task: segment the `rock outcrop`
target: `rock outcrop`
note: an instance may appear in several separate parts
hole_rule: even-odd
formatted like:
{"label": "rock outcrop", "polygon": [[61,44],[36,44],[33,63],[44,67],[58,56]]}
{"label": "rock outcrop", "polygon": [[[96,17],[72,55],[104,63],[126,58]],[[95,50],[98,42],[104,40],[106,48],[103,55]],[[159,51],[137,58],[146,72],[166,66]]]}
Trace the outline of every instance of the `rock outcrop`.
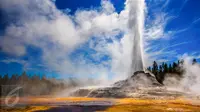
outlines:
{"label": "rock outcrop", "polygon": [[145,73],[144,71],[139,71],[137,72],[136,72],[130,77],[125,80],[119,81],[115,83],[114,84],[113,86],[122,88],[137,87],[152,87],[157,86],[161,86],[163,85],[159,83],[154,76],[149,73]]}
{"label": "rock outcrop", "polygon": [[101,88],[91,89],[80,89],[71,94],[74,96],[79,96],[84,97],[82,96],[91,97],[108,97],[118,98],[129,97],[133,97],[128,94],[130,93],[134,93],[138,91],[138,90],[142,88],[156,87],[160,87],[163,85],[159,83],[154,76],[149,73],[145,73],[144,71],[139,71],[137,72],[136,72],[130,77],[125,80],[119,81],[115,83],[110,87]]}

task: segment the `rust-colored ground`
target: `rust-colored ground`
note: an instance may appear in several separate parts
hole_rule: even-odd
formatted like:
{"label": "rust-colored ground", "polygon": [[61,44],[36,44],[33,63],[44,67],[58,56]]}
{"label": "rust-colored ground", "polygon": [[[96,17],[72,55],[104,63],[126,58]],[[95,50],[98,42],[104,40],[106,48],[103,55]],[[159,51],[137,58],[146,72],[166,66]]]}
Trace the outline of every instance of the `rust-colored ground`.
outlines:
{"label": "rust-colored ground", "polygon": [[[176,99],[172,100],[166,99],[167,100],[161,99],[135,99],[131,98],[117,99],[96,98],[77,97],[63,98],[61,98],[41,97],[31,97],[27,98],[22,98],[20,99],[20,103],[26,103],[29,105],[22,107],[15,106],[14,108],[7,108],[5,107],[0,109],[1,110],[0,112],[200,112],[200,106],[199,101],[194,101],[183,99]],[[112,102],[113,105],[99,105],[101,106],[95,105],[87,105],[83,106],[77,105],[64,105],[63,101],[64,102],[71,102],[75,104],[78,103],[82,102],[86,103],[91,101],[98,102],[106,102],[104,101]],[[1,99],[1,103],[3,104],[3,99]]]}
{"label": "rust-colored ground", "polygon": [[177,100],[156,100],[150,99],[152,100],[148,100],[134,99],[127,98],[123,99],[116,100],[118,101],[118,105],[113,106],[107,109],[106,112],[200,112],[200,107],[197,103],[196,101],[194,104],[194,102],[187,100],[175,99]]}

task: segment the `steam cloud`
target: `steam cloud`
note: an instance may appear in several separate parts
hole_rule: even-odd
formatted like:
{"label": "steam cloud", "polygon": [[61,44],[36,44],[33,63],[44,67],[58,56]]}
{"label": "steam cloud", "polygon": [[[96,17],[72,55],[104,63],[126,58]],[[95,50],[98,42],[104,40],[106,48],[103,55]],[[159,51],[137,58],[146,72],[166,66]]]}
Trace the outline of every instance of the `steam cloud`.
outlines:
{"label": "steam cloud", "polygon": [[[31,68],[35,59],[39,58],[41,61],[40,65],[45,66],[48,71],[52,71],[64,75],[68,74],[83,77],[94,75],[98,79],[102,81],[108,82],[109,77],[112,77],[113,81],[120,79],[126,78],[130,73],[132,61],[132,55],[137,55],[140,50],[136,54],[132,54],[132,50],[133,42],[137,36],[142,37],[143,21],[144,21],[143,16],[144,1],[142,0],[135,1],[127,0],[125,4],[125,9],[119,13],[115,12],[115,8],[111,2],[106,0],[101,0],[101,6],[95,9],[85,10],[78,9],[73,16],[65,11],[58,10],[56,7],[54,2],[50,0],[1,0],[0,8],[8,15],[8,19],[11,22],[7,26],[4,33],[0,38],[0,46],[3,52],[17,57],[30,56],[28,49],[30,46],[41,50],[41,56],[35,58],[31,57],[24,67],[26,69]],[[87,43],[89,48],[95,51],[95,53],[89,55],[93,60],[98,61],[105,55],[111,58],[108,60],[103,60],[100,64],[96,64],[85,58],[84,54],[79,54],[74,61],[70,57],[70,55],[83,45]],[[122,34],[123,34],[121,39],[115,38]],[[132,21],[133,18],[136,18],[136,21]],[[111,40],[113,42],[108,42],[107,40]],[[143,64],[140,63],[140,69]],[[139,32],[136,35],[135,32]],[[139,67],[133,67],[137,69]]]}
{"label": "steam cloud", "polygon": [[199,76],[200,70],[200,65],[198,64],[193,64],[191,63],[193,58],[189,56],[184,55],[184,64],[183,66],[185,70],[185,72],[183,80],[182,79],[181,84],[185,90],[185,92],[190,92],[195,94],[200,95],[199,92],[200,94],[200,87],[199,89],[200,83],[200,74]]}
{"label": "steam cloud", "polygon": [[200,75],[199,77],[200,70],[200,66],[197,62],[196,64],[192,63],[192,61],[194,58],[195,57],[191,56],[185,54],[182,56],[178,58],[180,58],[184,60],[184,61],[183,65],[180,66],[183,71],[182,77],[178,76],[180,75],[174,74],[166,74],[165,81],[164,79],[164,84],[168,89],[172,89],[178,91],[182,91],[182,92],[191,94],[196,95],[200,95],[199,92],[200,94],[200,88],[199,90],[200,82]]}
{"label": "steam cloud", "polygon": [[135,72],[138,71],[142,71],[143,69],[143,59],[142,54],[143,48],[142,44],[143,44],[142,40],[143,34],[144,18],[145,1],[143,0],[138,0],[132,1],[134,0],[129,0],[130,4],[129,3],[128,7],[130,11],[129,12],[129,29],[131,30],[130,33],[133,38],[133,47],[132,51],[133,51],[132,61],[132,65],[131,70],[132,70],[131,75]]}
{"label": "steam cloud", "polygon": [[[146,7],[144,0],[126,0],[124,9],[119,13],[116,12],[114,6],[110,1],[104,0],[101,1],[101,6],[95,9],[86,10],[82,9],[77,10],[74,15],[68,13],[57,9],[54,2],[50,0],[0,0],[0,9],[4,11],[8,16],[7,18],[10,22],[6,27],[5,32],[0,37],[0,47],[3,52],[17,57],[30,56],[28,49],[30,47],[35,47],[41,50],[42,54],[38,57],[31,57],[28,63],[23,60],[12,59],[9,61],[4,59],[4,62],[8,62],[12,61],[19,62],[23,62],[20,64],[26,64],[25,69],[31,68],[36,58],[38,58],[42,61],[38,65],[44,66],[49,70],[64,75],[75,75],[81,77],[85,77],[93,75],[99,79],[101,83],[108,82],[113,82],[107,81],[111,76],[114,81],[126,78],[132,72],[143,69],[142,54],[144,53],[142,43],[144,42],[142,38],[143,37],[144,11]],[[190,66],[188,62],[185,66],[186,70],[186,76],[182,83],[184,86],[191,85],[191,89],[196,92],[200,91],[197,87],[199,86],[198,82],[199,78],[198,73],[200,72],[197,65]],[[70,57],[70,55],[79,48],[86,43],[88,44],[88,48],[94,50],[96,53],[90,54],[90,58],[98,62],[105,55],[111,58],[98,64],[96,64],[85,58],[84,54],[79,54],[74,61]],[[147,34],[154,34],[157,30],[149,28],[145,36],[149,38],[158,37],[163,33],[163,29],[157,36],[146,36]],[[148,58],[145,53],[145,63],[148,63]],[[119,40],[117,37],[122,34],[124,35]],[[156,24],[159,28],[163,27]],[[108,42],[107,40],[111,40],[113,42]],[[196,82],[195,84],[189,82]],[[190,78],[191,74],[193,78]]]}

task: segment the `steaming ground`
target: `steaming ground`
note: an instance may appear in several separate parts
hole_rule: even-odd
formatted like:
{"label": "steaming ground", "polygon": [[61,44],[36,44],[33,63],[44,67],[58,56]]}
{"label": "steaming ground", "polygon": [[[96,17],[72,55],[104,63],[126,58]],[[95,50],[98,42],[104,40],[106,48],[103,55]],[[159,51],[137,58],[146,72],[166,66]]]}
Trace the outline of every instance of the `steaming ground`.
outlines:
{"label": "steaming ground", "polygon": [[75,90],[69,94],[70,96],[77,97],[86,97],[105,98],[131,98],[150,99],[171,99],[184,98],[195,99],[199,99],[199,95],[194,93],[187,88],[181,85],[182,81],[183,80],[178,79],[175,74],[169,74],[175,76],[170,76],[170,78],[166,77],[166,79],[163,84],[161,84],[157,81],[155,77],[149,73],[145,73],[142,71],[138,71],[140,72],[135,72],[132,76],[127,78],[126,80],[122,80],[117,82],[110,86],[106,87],[90,87],[80,88]]}
{"label": "steaming ground", "polygon": [[[69,92],[68,97],[60,96],[55,97],[49,96],[27,97],[22,97],[14,108],[4,108],[0,109],[3,112],[63,112],[61,111],[70,112],[97,112],[95,111],[111,112],[158,112],[156,111],[163,112],[200,112],[200,101],[199,97],[193,94],[184,92],[183,90],[174,88],[170,84],[164,83],[167,85],[162,85],[156,80],[154,76],[149,73],[145,73],[141,70],[125,80],[119,81],[110,86],[105,87],[99,86],[92,86],[77,88]],[[4,103],[5,99],[1,97],[1,105],[6,107]],[[167,79],[172,81],[170,83],[175,80]]]}
{"label": "steaming ground", "polygon": [[[68,92],[67,96],[59,96],[55,97],[49,96],[27,97],[22,97],[14,108],[4,108],[0,109],[1,111],[6,112],[55,112],[59,111],[59,112],[63,111],[70,112],[78,111],[83,112],[94,112],[98,111],[111,112],[147,112],[145,111],[152,112],[157,112],[155,111],[164,112],[200,112],[200,97],[188,88],[186,88],[189,86],[193,87],[195,85],[189,85],[186,87],[184,86],[182,85],[187,75],[182,79],[177,78],[175,74],[168,74],[168,76],[164,82],[164,85],[159,83],[156,79],[153,74],[142,72],[144,71],[140,71],[133,74],[133,75],[124,80],[119,81],[109,86],[90,86],[78,88],[74,88],[74,89]],[[2,106],[5,106],[5,98],[1,98],[1,102]],[[191,66],[196,66],[195,64]],[[188,81],[191,79],[187,79]]]}

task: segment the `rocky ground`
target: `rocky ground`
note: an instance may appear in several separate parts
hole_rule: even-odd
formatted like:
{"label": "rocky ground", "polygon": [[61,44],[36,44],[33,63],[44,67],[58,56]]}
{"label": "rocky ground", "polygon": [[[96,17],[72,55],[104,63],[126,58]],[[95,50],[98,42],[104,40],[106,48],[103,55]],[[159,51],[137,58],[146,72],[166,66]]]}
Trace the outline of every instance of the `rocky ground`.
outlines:
{"label": "rocky ground", "polygon": [[[20,98],[18,104],[23,103],[26,105],[24,106],[16,106],[12,108],[7,108],[6,105],[0,111],[5,112],[101,112],[143,112],[200,112],[200,102],[199,98],[193,95],[182,92],[175,89],[169,89],[164,85],[159,83],[154,76],[148,73],[141,71],[133,73],[133,75],[125,80],[118,81],[109,87],[96,88],[90,89],[86,88],[78,89],[72,92],[70,97],[65,98],[61,97],[55,98],[50,96],[44,97],[36,97]],[[1,105],[5,100],[6,99],[1,99]]]}
{"label": "rocky ground", "polygon": [[162,98],[166,99],[174,99],[179,97],[188,96],[190,95],[186,93],[174,90],[170,90],[164,85],[159,83],[153,75],[149,73],[146,73],[142,71],[137,71],[139,72],[136,72],[130,77],[125,80],[122,80],[115,83],[110,87],[101,88],[91,89],[79,89],[71,94],[73,96],[89,97],[108,98],[146,98],[153,99],[157,98],[162,99]]}

